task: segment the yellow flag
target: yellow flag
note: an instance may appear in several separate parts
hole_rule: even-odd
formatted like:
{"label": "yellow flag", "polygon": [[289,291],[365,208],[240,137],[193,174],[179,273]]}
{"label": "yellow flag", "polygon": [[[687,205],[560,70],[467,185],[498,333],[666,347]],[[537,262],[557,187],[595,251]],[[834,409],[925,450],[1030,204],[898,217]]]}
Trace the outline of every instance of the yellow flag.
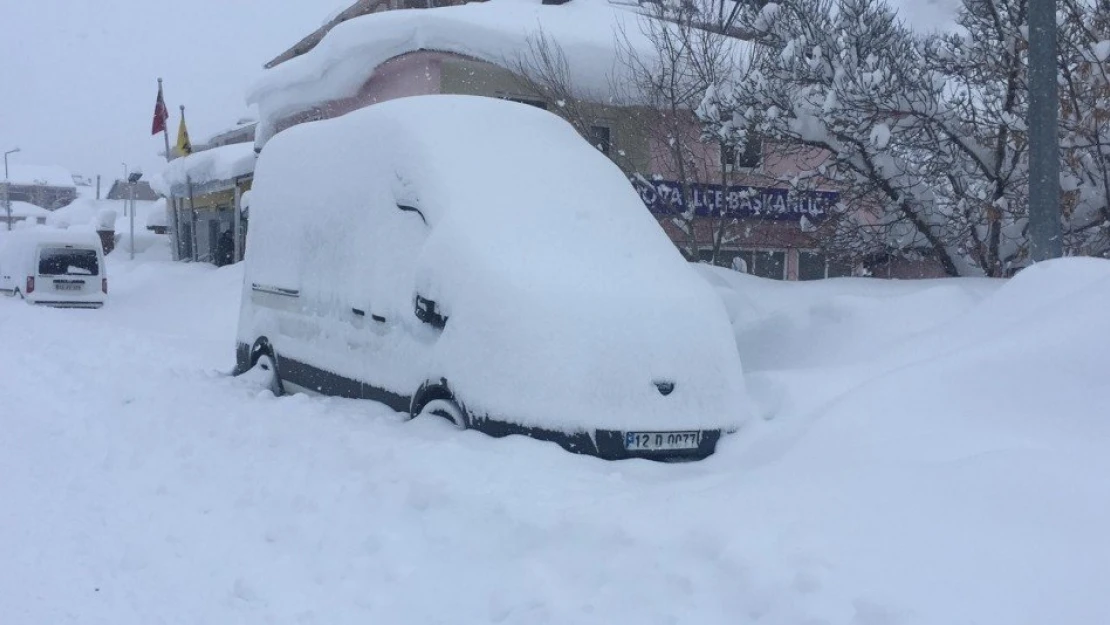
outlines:
{"label": "yellow flag", "polygon": [[192,148],[187,129],[184,114],[184,110],[182,110],[181,115],[176,146],[175,148],[178,155],[185,156],[192,153]]}

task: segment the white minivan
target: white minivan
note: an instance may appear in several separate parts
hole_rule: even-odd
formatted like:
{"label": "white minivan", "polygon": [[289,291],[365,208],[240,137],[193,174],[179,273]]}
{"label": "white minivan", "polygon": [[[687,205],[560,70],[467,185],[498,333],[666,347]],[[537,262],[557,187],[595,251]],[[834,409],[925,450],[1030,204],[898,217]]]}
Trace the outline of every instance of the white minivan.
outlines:
{"label": "white minivan", "polygon": [[737,429],[749,414],[739,354],[722,301],[676,250],[620,169],[557,116],[531,106],[491,98],[435,95],[392,100],[332,119],[295,126],[278,134],[262,149],[255,173],[239,324],[236,373],[257,375],[277,393],[295,391],[375,400],[410,415],[433,414],[494,436],[517,434],[553,441],[572,451],[612,458],[693,459],[712,454],[722,433]]}
{"label": "white minivan", "polygon": [[0,238],[0,292],[9,296],[18,296],[30,304],[69,308],[100,308],[107,302],[108,282],[101,241],[96,233],[91,231],[75,231],[46,228],[34,228],[7,232]]}

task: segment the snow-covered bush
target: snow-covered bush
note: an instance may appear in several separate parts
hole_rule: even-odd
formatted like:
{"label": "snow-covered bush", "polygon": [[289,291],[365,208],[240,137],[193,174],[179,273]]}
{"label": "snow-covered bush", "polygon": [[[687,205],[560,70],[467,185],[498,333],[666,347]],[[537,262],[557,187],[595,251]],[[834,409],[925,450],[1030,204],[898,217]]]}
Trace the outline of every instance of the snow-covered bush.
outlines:
{"label": "snow-covered bush", "polygon": [[[882,0],[785,0],[761,6],[745,5],[738,14],[737,26],[761,46],[733,89],[710,91],[702,108],[707,131],[744,136],[753,129],[776,143],[800,151],[818,149],[828,155],[823,164],[801,176],[785,176],[783,182],[803,185],[807,180],[832,179],[841,187],[844,207],[828,244],[834,253],[861,258],[873,253],[926,254],[939,261],[949,275],[1001,275],[1027,262],[1028,142],[1026,133],[1028,44],[1027,0],[965,0],[954,33],[921,35],[908,29]],[[1063,0],[1060,13],[1061,155],[1065,196],[1061,209],[1067,254],[1106,254],[1110,246],[1105,226],[1110,218],[1110,150],[1106,150],[1108,106],[1107,58],[1110,54],[1108,0]]]}

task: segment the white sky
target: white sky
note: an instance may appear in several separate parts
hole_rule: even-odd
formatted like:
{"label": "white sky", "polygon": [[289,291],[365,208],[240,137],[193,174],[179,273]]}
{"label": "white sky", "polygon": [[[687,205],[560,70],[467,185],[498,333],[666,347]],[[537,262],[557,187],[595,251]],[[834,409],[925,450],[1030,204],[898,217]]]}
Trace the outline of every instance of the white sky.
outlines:
{"label": "white sky", "polygon": [[[179,104],[185,104],[191,138],[195,143],[228,126],[248,112],[243,94],[266,61],[280,53],[354,0],[0,0],[0,152],[19,146],[23,151],[10,157],[14,163],[63,166],[74,173],[92,177],[100,173],[108,181],[122,174],[123,162],[142,167],[148,176],[162,170],[162,139],[149,134],[159,75],[164,77],[172,142],[176,136]],[[908,23],[920,29],[943,28],[959,0],[892,0]]]}
{"label": "white sky", "polygon": [[249,111],[243,101],[247,85],[257,77],[262,65],[321,24],[345,0],[0,0],[0,152],[19,146],[23,152],[8,156],[11,163],[59,165],[86,176],[104,175],[106,183],[122,174],[124,162],[142,167],[148,176],[162,169],[162,137],[149,135],[159,76],[163,77],[170,113],[171,143],[176,137],[179,104],[184,104],[191,138],[195,143],[232,124]]}
{"label": "white sky", "polygon": [[899,16],[905,21],[906,25],[919,32],[941,32],[950,31],[956,28],[955,19],[961,6],[961,0],[887,0],[888,4],[896,9]]}

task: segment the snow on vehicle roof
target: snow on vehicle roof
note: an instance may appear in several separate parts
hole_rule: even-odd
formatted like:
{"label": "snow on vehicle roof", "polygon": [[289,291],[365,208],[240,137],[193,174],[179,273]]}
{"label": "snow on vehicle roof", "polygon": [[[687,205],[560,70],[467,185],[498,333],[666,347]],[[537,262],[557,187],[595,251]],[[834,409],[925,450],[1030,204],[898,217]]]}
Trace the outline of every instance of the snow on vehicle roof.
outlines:
{"label": "snow on vehicle roof", "polygon": [[0,234],[0,246],[18,245],[49,244],[72,245],[86,245],[95,246],[99,248],[102,244],[96,233],[90,230],[66,230],[43,226],[14,230]]}
{"label": "snow on vehicle roof", "polygon": [[[741,367],[722,302],[682,258],[620,170],[557,115],[527,105],[483,97],[435,95],[395,99],[328,120],[299,125],[278,134],[262,152],[254,184],[247,261],[247,281],[294,289],[321,302],[356,301],[377,281],[399,281],[388,297],[370,302],[388,318],[410,318],[415,293],[436,301],[451,320],[437,344],[438,366],[470,409],[505,415],[527,425],[559,423],[562,427],[735,427],[748,416]],[[678,378],[678,390],[663,403],[650,380]],[[424,217],[400,209],[398,205],[419,209]],[[379,258],[396,265],[383,270]],[[318,273],[305,272],[315,262]]]}
{"label": "snow on vehicle roof", "polygon": [[614,93],[614,85],[627,85],[626,68],[620,57],[624,37],[644,63],[657,55],[639,20],[650,19],[627,7],[616,6],[604,0],[575,0],[563,5],[543,5],[540,0],[491,0],[441,8],[384,11],[354,18],[334,27],[314,49],[266,71],[248,93],[247,102],[258,104],[264,125],[322,102],[354,95],[379,66],[394,57],[420,50],[455,53],[512,68],[527,55],[531,44],[543,37],[558,44],[566,56],[568,76],[576,96],[599,102],[618,102],[631,94]]}
{"label": "snow on vehicle roof", "polygon": [[0,232],[0,264],[4,269],[3,273],[10,276],[19,275],[31,275],[35,273],[34,267],[37,262],[33,251],[40,246],[78,246],[84,248],[93,248],[102,251],[102,244],[98,236],[93,231],[83,231],[63,230],[40,225]]}
{"label": "snow on vehicle roof", "polygon": [[253,142],[247,142],[222,146],[194,153],[171,161],[159,177],[154,177],[151,186],[164,195],[183,195],[188,181],[198,188],[211,183],[226,182],[253,172],[256,158]]}
{"label": "snow on vehicle roof", "polygon": [[9,163],[8,168],[8,180],[14,185],[18,185],[58,187],[75,187],[73,176],[67,169],[57,166],[28,165],[19,163]]}

